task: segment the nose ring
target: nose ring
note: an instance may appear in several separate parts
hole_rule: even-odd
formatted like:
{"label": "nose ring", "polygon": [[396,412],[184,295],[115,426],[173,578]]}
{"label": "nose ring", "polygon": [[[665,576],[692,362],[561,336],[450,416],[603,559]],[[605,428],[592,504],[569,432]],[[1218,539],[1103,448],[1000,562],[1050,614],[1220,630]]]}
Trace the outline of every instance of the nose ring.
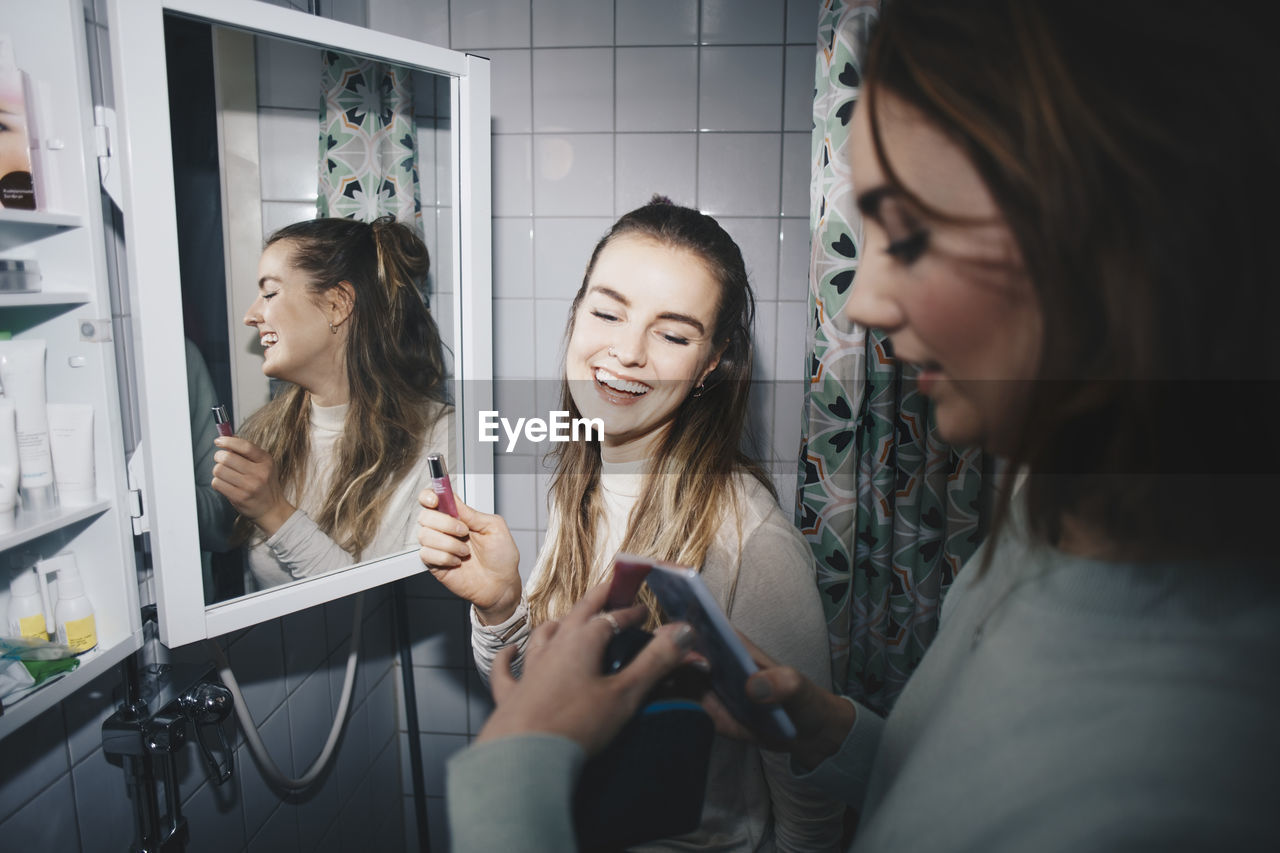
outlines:
{"label": "nose ring", "polygon": [[610,356],[616,358],[617,354],[614,347],[610,346],[607,351]]}

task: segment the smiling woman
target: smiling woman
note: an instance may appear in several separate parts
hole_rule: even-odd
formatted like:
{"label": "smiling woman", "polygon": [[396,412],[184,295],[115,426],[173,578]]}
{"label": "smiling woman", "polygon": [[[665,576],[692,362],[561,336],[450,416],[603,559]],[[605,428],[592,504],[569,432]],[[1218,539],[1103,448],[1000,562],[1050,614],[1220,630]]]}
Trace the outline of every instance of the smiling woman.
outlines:
{"label": "smiling woman", "polygon": [[240,437],[218,437],[213,486],[238,510],[238,538],[251,540],[249,567],[253,586],[264,588],[348,566],[365,556],[392,553],[416,542],[416,494],[429,483],[427,452],[452,453],[442,347],[438,330],[417,289],[429,269],[429,257],[420,239],[407,227],[386,216],[370,224],[344,219],[323,219],[298,223],[277,231],[269,240],[259,266],[258,295],[243,321],[257,330],[264,352],[263,373],[288,385],[245,423]]}

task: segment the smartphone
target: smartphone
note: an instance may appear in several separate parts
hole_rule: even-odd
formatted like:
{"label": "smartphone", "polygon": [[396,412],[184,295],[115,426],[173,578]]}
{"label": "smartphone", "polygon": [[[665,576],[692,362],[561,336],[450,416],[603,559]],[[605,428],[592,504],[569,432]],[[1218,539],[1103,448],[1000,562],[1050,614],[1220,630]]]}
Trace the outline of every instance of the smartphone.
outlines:
{"label": "smartphone", "polygon": [[745,693],[746,680],[759,669],[698,573],[691,568],[620,554],[614,562],[638,563],[648,567],[644,577],[669,620],[688,622],[695,632],[694,649],[709,661],[711,668],[711,686],[728,711],[740,722],[760,735],[782,740],[793,740],[796,736],[795,725],[781,706],[761,705],[751,701]]}
{"label": "smartphone", "polygon": [[610,610],[622,609],[631,606],[652,565],[651,561],[620,554],[613,559],[613,573],[605,609]]}
{"label": "smartphone", "polygon": [[455,518],[459,517],[454,496],[443,454],[433,452],[427,454],[426,458],[428,465],[431,487],[438,499],[437,509]]}

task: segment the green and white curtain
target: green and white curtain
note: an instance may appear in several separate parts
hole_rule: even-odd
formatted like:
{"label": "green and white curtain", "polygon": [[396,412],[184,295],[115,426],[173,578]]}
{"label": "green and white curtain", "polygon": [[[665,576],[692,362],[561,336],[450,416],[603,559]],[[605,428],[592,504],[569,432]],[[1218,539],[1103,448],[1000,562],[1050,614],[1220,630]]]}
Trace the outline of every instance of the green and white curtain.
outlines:
{"label": "green and white curtain", "polygon": [[408,69],[324,50],[322,64],[322,84],[324,95],[320,118],[320,168],[317,207],[318,217],[344,217],[369,221],[383,214],[393,214],[397,220],[421,230],[421,207],[418,178],[417,143],[412,77]]}
{"label": "green and white curtain", "polygon": [[983,528],[982,457],[980,451],[952,449],[936,437],[929,401],[917,392],[913,376],[894,361],[881,336],[841,320],[842,307],[853,287],[863,239],[850,175],[849,132],[867,41],[879,7],[877,0],[815,0],[820,3],[811,169],[810,347],[796,520],[815,553],[819,584],[828,622],[836,687],[878,711],[888,711],[937,631],[940,604],[956,573],[980,543]]}

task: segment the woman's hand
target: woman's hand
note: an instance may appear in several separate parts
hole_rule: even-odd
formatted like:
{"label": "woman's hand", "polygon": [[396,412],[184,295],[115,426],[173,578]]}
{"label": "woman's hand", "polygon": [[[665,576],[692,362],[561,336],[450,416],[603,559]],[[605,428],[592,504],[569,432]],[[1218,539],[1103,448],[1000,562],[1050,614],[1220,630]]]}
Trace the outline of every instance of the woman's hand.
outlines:
{"label": "woman's hand", "polygon": [[774,662],[740,632],[740,638],[761,670],[747,679],[746,694],[755,703],[781,705],[796,726],[797,738],[790,742],[766,740],[758,737],[730,715],[713,693],[708,692],[701,703],[712,717],[718,732],[727,736],[759,742],[766,749],[790,753],[801,768],[807,771],[837,752],[854,724],[856,710],[852,703],[820,687],[791,667],[781,666]]}
{"label": "woman's hand", "polygon": [[224,496],[240,514],[251,521],[268,537],[274,534],[294,512],[295,507],[287,501],[276,473],[273,460],[268,453],[244,438],[220,436],[213,441],[219,449],[214,455],[212,488]]}
{"label": "woman's hand", "polygon": [[419,496],[419,504],[425,508],[419,514],[419,557],[434,576],[452,592],[474,604],[482,623],[492,625],[506,621],[515,611],[521,599],[521,580],[518,572],[519,550],[502,516],[480,513],[455,498],[459,515],[456,519],[435,509],[439,499],[431,489],[424,489]]}
{"label": "woman's hand", "polygon": [[[590,756],[601,750],[631,717],[645,696],[658,682],[680,664],[692,644],[692,633],[687,625],[675,623],[663,626],[627,666],[613,675],[602,675],[604,650],[614,631],[613,624],[599,615],[608,596],[608,584],[602,584],[592,589],[560,622],[548,622],[535,629],[525,651],[522,677],[518,682],[509,671],[514,647],[502,649],[495,661],[491,681],[496,707],[476,739],[482,741],[535,732],[561,735],[579,742]],[[610,613],[620,628],[642,623],[648,613],[642,604]]]}

